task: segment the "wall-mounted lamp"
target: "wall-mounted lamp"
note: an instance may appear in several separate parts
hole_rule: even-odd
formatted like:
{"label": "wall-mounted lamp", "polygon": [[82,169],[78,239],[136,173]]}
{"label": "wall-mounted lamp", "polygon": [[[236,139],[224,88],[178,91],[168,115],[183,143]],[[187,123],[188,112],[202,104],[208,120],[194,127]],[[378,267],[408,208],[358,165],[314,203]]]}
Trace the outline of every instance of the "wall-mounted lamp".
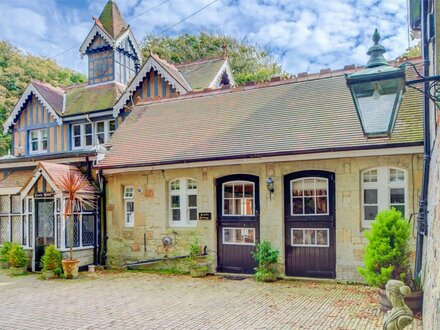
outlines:
{"label": "wall-mounted lamp", "polygon": [[267,177],[266,184],[267,188],[270,194],[270,198],[271,200],[271,196],[274,191],[274,182],[272,178],[270,176],[268,179]]}

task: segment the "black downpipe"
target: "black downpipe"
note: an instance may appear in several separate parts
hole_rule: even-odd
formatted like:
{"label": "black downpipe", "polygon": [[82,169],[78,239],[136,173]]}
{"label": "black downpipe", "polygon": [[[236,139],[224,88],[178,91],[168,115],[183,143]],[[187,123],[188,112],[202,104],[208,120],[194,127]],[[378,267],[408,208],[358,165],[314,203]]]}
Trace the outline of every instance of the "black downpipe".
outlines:
{"label": "black downpipe", "polygon": [[[423,169],[422,190],[419,205],[419,212],[417,226],[416,256],[415,265],[415,273],[417,276],[420,272],[422,267],[423,251],[423,245],[424,237],[427,233],[427,216],[428,214],[427,207],[429,176],[429,168],[431,156],[430,141],[430,110],[429,87],[429,82],[425,81],[423,85],[424,96],[423,101],[423,112],[424,146]],[[429,77],[429,56],[428,33],[427,23],[428,15],[428,0],[421,0],[421,19],[422,41],[423,77]]]}
{"label": "black downpipe", "polygon": [[[100,264],[102,265],[106,265],[107,243],[108,238],[107,233],[107,228],[106,199],[107,201],[106,194],[106,185],[107,183],[105,178],[102,172],[102,170],[99,170],[99,174],[100,180],[102,183],[101,191],[102,205],[101,214],[102,212],[102,223],[101,227],[103,235],[102,240],[102,244],[101,243],[100,245],[100,249],[99,254],[101,258],[100,259]],[[101,249],[101,245],[102,245],[102,251]]]}

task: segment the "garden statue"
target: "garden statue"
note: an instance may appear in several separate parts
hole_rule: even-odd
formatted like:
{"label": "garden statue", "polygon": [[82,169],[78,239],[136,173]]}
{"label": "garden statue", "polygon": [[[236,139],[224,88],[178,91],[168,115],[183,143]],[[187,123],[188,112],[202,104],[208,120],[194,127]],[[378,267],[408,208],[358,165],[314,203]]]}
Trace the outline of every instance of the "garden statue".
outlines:
{"label": "garden statue", "polygon": [[400,330],[405,328],[412,323],[413,319],[413,313],[410,308],[406,305],[404,301],[404,297],[410,293],[411,289],[402,282],[397,280],[389,280],[385,287],[387,296],[391,303],[392,309],[385,315],[383,323],[384,324],[383,329],[386,330]]}

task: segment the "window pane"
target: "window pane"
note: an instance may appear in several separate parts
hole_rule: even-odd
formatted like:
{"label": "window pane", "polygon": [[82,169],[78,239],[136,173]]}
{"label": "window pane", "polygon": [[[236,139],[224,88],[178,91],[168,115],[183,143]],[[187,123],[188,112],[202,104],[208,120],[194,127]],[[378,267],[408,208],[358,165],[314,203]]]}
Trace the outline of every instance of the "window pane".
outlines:
{"label": "window pane", "polygon": [[82,218],[82,245],[85,246],[89,246],[94,244],[94,235],[95,237],[94,230],[94,215],[83,215]]}
{"label": "window pane", "polygon": [[37,151],[38,149],[38,142],[32,142],[31,146],[32,150],[33,151]]}
{"label": "window pane", "polygon": [[38,131],[34,130],[30,132],[31,134],[31,140],[38,140]]}
{"label": "window pane", "polygon": [[73,126],[74,137],[75,136],[80,136],[81,134],[81,129],[80,125],[77,125]]}
{"label": "window pane", "polygon": [[234,186],[234,198],[242,198],[243,196],[243,185],[241,184],[239,184]]}
{"label": "window pane", "polygon": [[133,212],[134,210],[134,202],[130,201],[127,201],[126,204],[126,212],[129,213]]}
{"label": "window pane", "polygon": [[190,209],[189,212],[189,220],[193,221],[197,220],[197,209]]}
{"label": "window pane", "polygon": [[9,217],[0,217],[0,244],[5,242],[9,242],[10,241],[10,237],[9,228],[10,230],[9,221]]}
{"label": "window pane", "polygon": [[292,244],[304,245],[303,244],[303,230],[292,230]]}
{"label": "window pane", "polygon": [[47,129],[43,129],[42,132],[42,137],[43,141],[45,139],[47,139]]}
{"label": "window pane", "polygon": [[105,123],[103,122],[98,122],[96,128],[97,126],[97,133],[104,133],[105,129]]}
{"label": "window pane", "polygon": [[378,207],[376,206],[364,206],[364,214],[365,220],[374,220],[376,216],[378,213]]}
{"label": "window pane", "polygon": [[0,213],[6,214],[4,213],[10,213],[10,196],[8,195],[4,195],[0,196]]}
{"label": "window pane", "polygon": [[81,138],[79,137],[75,137],[74,140],[74,147],[80,147],[81,145]]}
{"label": "window pane", "polygon": [[245,199],[244,202],[244,209],[245,215],[252,215],[254,214],[253,209],[253,199]]}
{"label": "window pane", "polygon": [[85,140],[85,145],[88,146],[93,145],[93,139],[92,135],[86,135]]}
{"label": "window pane", "polygon": [[47,150],[47,146],[48,146],[47,140],[43,140],[42,143],[42,150]]}
{"label": "window pane", "polygon": [[364,203],[367,204],[377,204],[378,200],[378,196],[377,189],[365,189],[364,192]]}
{"label": "window pane", "polygon": [[109,130],[112,134],[114,132],[116,128],[115,125],[115,120],[111,120],[110,122],[109,120]]}
{"label": "window pane", "polygon": [[319,245],[328,245],[328,231],[326,230],[316,230],[316,244]]}
{"label": "window pane", "polygon": [[224,198],[232,198],[233,196],[233,185],[231,184],[225,184],[224,187]]}
{"label": "window pane", "polygon": [[244,187],[244,196],[248,198],[252,198],[254,197],[253,186],[252,184],[246,184]]}
{"label": "window pane", "polygon": [[304,244],[307,245],[315,245],[315,230],[311,229],[313,230],[304,230]]}
{"label": "window pane", "polygon": [[390,191],[390,203],[392,204],[396,203],[400,204],[404,204],[405,202],[404,189],[402,188],[391,188]]}
{"label": "window pane", "polygon": [[197,189],[197,184],[195,180],[189,179],[188,182],[188,189],[195,190],[193,189]]}
{"label": "window pane", "polygon": [[[314,183],[314,179],[304,179],[304,195],[307,196],[311,196],[315,195]],[[313,212],[314,214],[314,211]]]}
{"label": "window pane", "polygon": [[391,206],[397,210],[395,211],[400,211],[402,215],[403,218],[405,215],[405,206],[403,205],[393,205]]}
{"label": "window pane", "polygon": [[316,200],[317,205],[316,206],[318,215],[319,214],[326,214],[328,213],[327,206],[327,197],[325,196],[319,196],[321,197],[317,197]]}
{"label": "window pane", "polygon": [[233,244],[240,245],[247,244],[251,245],[255,244],[255,229],[249,228],[224,228],[223,231],[223,243],[226,244]]}
{"label": "window pane", "polygon": [[303,180],[298,180],[300,181],[293,181],[292,184],[292,196],[303,196],[302,181]]}
{"label": "window pane", "polygon": [[224,208],[223,212],[225,215],[229,215],[233,214],[233,200],[229,199],[225,199],[224,202]]}
{"label": "window pane", "polygon": [[104,144],[105,142],[105,134],[103,133],[99,133],[101,134],[97,134],[97,143],[100,144]]}
{"label": "window pane", "polygon": [[292,213],[295,214],[303,214],[303,198],[293,198],[292,205]]}
{"label": "window pane", "polygon": [[180,196],[171,196],[171,207],[174,208],[180,208]]}
{"label": "window pane", "polygon": [[171,190],[176,191],[176,190],[180,190],[180,180],[176,180],[172,182],[171,185]]}
{"label": "window pane", "polygon": [[377,170],[370,170],[372,171],[365,172],[363,175],[363,182],[377,182]]}
{"label": "window pane", "polygon": [[85,129],[85,134],[92,134],[92,124],[88,123],[90,124],[86,124],[84,125]]}
{"label": "window pane", "polygon": [[245,214],[244,207],[244,203],[243,199],[234,199],[235,209],[235,214],[238,215],[243,215]]}
{"label": "window pane", "polygon": [[403,182],[404,180],[404,171],[396,169],[390,169],[390,182]]}
{"label": "window pane", "polygon": [[188,207],[197,207],[197,196],[195,195],[189,195],[188,198]]}
{"label": "window pane", "polygon": [[316,195],[320,196],[324,196],[327,195],[327,180],[320,179],[316,179]]}
{"label": "window pane", "polygon": [[175,221],[180,221],[180,209],[173,209],[172,212],[172,220]]}
{"label": "window pane", "polygon": [[305,214],[315,214],[315,198],[313,197],[305,197],[304,202],[305,200]]}

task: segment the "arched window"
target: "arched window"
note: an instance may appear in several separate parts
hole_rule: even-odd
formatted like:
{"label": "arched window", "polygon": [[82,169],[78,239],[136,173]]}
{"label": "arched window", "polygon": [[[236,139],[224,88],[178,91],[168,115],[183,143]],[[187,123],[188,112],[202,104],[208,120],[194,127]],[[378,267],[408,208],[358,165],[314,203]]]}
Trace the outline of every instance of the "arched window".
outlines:
{"label": "arched window", "polygon": [[223,216],[255,216],[255,183],[248,181],[230,181],[223,183],[222,193],[223,191]]}
{"label": "arched window", "polygon": [[291,213],[292,216],[310,215],[329,215],[328,185],[328,179],[321,177],[304,177],[290,181]]}
{"label": "arched window", "polygon": [[169,210],[170,226],[195,226],[197,222],[197,180],[190,178],[180,178],[169,182],[169,203],[170,207]]}
{"label": "arched window", "polygon": [[381,167],[370,169],[362,172],[361,176],[362,194],[362,223],[363,227],[371,227],[371,221],[375,219],[376,215],[383,210],[394,208],[402,213],[402,216],[406,216],[407,208],[407,186],[406,171],[398,168]]}

